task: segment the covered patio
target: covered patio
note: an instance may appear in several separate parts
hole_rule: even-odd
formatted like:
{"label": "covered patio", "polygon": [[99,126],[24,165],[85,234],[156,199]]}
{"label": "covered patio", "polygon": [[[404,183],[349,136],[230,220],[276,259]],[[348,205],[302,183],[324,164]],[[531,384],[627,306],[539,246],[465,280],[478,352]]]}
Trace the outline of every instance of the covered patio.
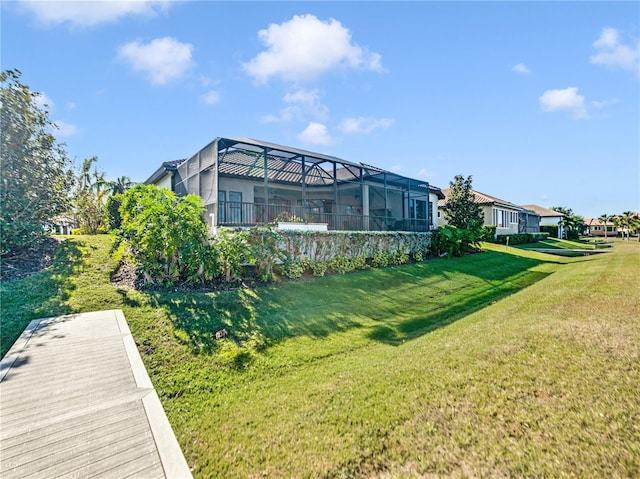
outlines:
{"label": "covered patio", "polygon": [[325,223],[330,230],[398,231],[429,231],[437,226],[437,200],[443,196],[440,190],[423,181],[402,176],[367,164],[350,162],[336,157],[246,138],[217,138],[195,154],[174,167],[172,188],[179,195],[195,193],[203,198],[211,226],[252,226],[284,221],[315,223]]}

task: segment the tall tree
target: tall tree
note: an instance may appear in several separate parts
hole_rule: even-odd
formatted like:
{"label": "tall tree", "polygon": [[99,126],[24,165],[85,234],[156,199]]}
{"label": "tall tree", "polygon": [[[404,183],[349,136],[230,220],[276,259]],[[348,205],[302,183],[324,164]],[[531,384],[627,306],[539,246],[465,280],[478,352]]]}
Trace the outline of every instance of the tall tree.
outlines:
{"label": "tall tree", "polygon": [[550,208],[551,210],[559,212],[565,215],[561,221],[561,224],[565,230],[565,235],[567,239],[577,239],[582,232],[584,227],[584,221],[583,217],[575,214],[571,208],[560,206],[555,206]]}
{"label": "tall tree", "polygon": [[128,176],[120,176],[115,180],[106,182],[106,188],[111,195],[126,193],[125,192],[129,189],[136,185]]}
{"label": "tall tree", "polygon": [[76,219],[85,234],[96,234],[101,227],[104,219],[104,207],[107,191],[106,187],[107,183],[104,178],[104,173],[98,171],[94,164],[98,161],[97,156],[84,160],[78,172],[76,189],[74,193],[74,208]]}
{"label": "tall tree", "polygon": [[0,253],[4,254],[11,250],[31,243],[44,233],[44,227],[53,221],[55,217],[68,209],[74,178],[71,160],[67,156],[64,145],[57,142],[52,132],[56,129],[46,110],[37,105],[39,94],[20,82],[21,73],[17,70],[5,70],[0,75],[0,107],[1,113],[0,136],[1,179],[0,188]]}
{"label": "tall tree", "polygon": [[608,223],[612,221],[614,217],[613,215],[603,214],[597,219],[604,225],[605,240],[606,238],[607,240],[607,233]]}
{"label": "tall tree", "polygon": [[456,175],[453,182],[450,182],[450,189],[444,211],[448,223],[459,228],[464,228],[475,232],[479,232],[484,222],[484,215],[480,207],[475,201],[472,189],[472,175],[465,178],[461,175]]}
{"label": "tall tree", "polygon": [[619,215],[614,218],[614,223],[622,232],[623,240],[626,234],[627,239],[630,239],[630,234],[637,229],[638,220],[636,214],[631,211],[626,211]]}

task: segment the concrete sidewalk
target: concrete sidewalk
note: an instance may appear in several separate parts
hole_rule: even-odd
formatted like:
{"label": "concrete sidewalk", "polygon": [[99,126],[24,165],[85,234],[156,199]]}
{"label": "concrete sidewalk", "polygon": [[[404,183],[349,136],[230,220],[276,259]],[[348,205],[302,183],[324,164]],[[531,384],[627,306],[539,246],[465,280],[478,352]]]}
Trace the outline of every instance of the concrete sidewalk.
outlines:
{"label": "concrete sidewalk", "polygon": [[112,310],[36,320],[32,321],[0,363],[0,478],[66,477],[150,478],[192,478],[191,473],[137,350],[122,311]]}

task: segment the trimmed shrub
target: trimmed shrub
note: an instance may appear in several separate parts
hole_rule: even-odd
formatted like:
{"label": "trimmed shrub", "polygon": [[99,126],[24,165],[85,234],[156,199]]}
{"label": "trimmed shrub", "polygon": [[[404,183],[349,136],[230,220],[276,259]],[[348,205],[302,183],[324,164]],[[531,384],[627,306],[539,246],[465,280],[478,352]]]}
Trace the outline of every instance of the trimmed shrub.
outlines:
{"label": "trimmed shrub", "polygon": [[498,235],[496,239],[496,243],[501,244],[507,244],[507,238],[509,238],[509,245],[514,245],[532,243],[544,240],[549,236],[547,233],[520,233],[518,234],[502,235]]}
{"label": "trimmed shrub", "polygon": [[409,255],[413,255],[418,251],[428,251],[431,241],[432,233],[428,232],[417,233],[409,232],[378,232],[356,231],[308,231],[282,230],[279,233],[279,248],[285,253],[286,257],[317,261],[329,261],[334,258],[342,256],[352,258],[363,255],[369,259],[373,258],[376,252],[380,251],[395,252],[400,250]]}
{"label": "trimmed shrub", "polygon": [[496,226],[492,225],[484,225],[481,229],[480,234],[479,241],[491,242],[495,242],[496,234]]}
{"label": "trimmed shrub", "polygon": [[549,225],[541,225],[540,228],[540,232],[543,233],[547,233],[549,237],[553,238],[557,238],[558,236],[558,228],[557,226]]}

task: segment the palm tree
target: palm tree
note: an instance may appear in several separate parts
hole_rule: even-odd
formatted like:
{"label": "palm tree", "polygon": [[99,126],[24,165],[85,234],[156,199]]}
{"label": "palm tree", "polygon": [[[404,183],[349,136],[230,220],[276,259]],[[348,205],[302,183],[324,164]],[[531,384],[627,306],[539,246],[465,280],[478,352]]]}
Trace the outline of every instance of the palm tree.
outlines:
{"label": "palm tree", "polygon": [[121,194],[135,185],[128,176],[121,176],[112,181],[106,182],[106,186],[110,193],[111,194]]}
{"label": "palm tree", "polygon": [[631,230],[635,230],[636,226],[636,215],[631,211],[624,211],[621,216],[619,216],[621,225],[623,229],[623,239],[626,231],[628,241],[630,238]]}
{"label": "palm tree", "polygon": [[607,230],[608,226],[607,225],[614,217],[613,215],[603,214],[597,219],[604,225],[605,240],[606,238],[607,240]]}
{"label": "palm tree", "polygon": [[[636,213],[631,217],[630,226],[631,231],[636,232],[640,231],[640,215]],[[638,240],[640,243],[640,234],[638,234]]]}

